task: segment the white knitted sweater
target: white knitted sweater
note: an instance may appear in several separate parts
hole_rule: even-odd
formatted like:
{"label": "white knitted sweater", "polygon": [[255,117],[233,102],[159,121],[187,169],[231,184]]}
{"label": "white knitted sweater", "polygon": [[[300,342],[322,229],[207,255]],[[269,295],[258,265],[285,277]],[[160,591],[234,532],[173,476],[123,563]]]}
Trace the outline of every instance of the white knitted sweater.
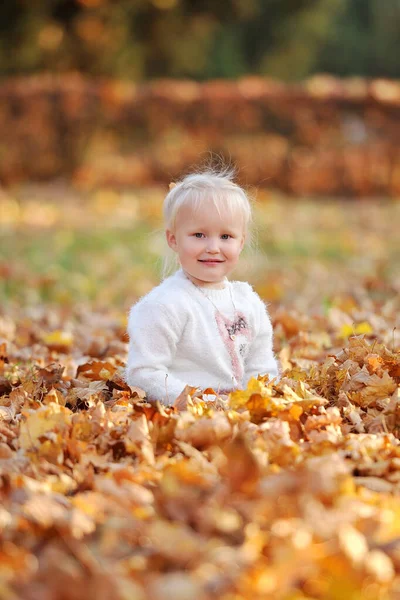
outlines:
{"label": "white knitted sweater", "polygon": [[[245,389],[250,378],[268,373],[272,377],[278,376],[278,366],[273,353],[273,335],[271,323],[264,302],[248,283],[226,280],[224,289],[197,288],[180,268],[176,273],[169,277],[143,297],[131,308],[128,321],[129,349],[125,375],[126,382],[145,391],[149,400],[158,400],[170,406],[187,384],[204,389],[211,387],[217,392],[226,393],[235,389]],[[230,293],[230,286],[236,310],[235,316]],[[223,314],[218,314],[215,307]],[[223,316],[228,322],[224,324]]]}

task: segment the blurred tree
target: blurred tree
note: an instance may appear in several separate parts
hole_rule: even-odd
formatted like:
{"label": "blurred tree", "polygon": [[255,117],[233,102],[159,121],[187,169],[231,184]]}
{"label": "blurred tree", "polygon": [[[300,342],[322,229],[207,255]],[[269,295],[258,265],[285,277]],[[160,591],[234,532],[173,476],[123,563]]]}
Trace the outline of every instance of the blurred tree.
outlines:
{"label": "blurred tree", "polygon": [[260,64],[260,71],[274,77],[290,80],[303,78],[315,71],[318,61],[320,48],[324,43],[336,17],[343,10],[344,0],[319,0],[318,2],[308,3],[301,9],[296,12],[292,11],[276,24],[274,30],[274,42],[269,49],[265,48]]}
{"label": "blurred tree", "polygon": [[345,4],[334,20],[334,26],[328,31],[325,43],[321,46],[316,68],[343,76],[356,75],[375,77],[400,77],[400,65],[396,50],[400,43],[400,0],[395,0],[349,0]]}
{"label": "blurred tree", "polygon": [[246,73],[267,74],[289,80],[299,79],[320,69],[345,75],[352,73],[398,75],[399,67],[394,49],[400,35],[400,0],[385,0],[384,7],[381,0],[3,0],[0,4],[0,72],[2,76],[43,71],[60,72],[77,71],[93,75],[113,76],[139,80],[155,77],[188,77],[200,80],[212,77],[236,77]]}
{"label": "blurred tree", "polygon": [[[78,71],[90,74],[132,78],[136,80],[151,77],[170,76],[203,79],[210,77],[235,77],[247,72],[282,74],[286,77],[305,74],[313,63],[317,43],[332,16],[341,0],[196,0],[4,0],[0,3],[0,73],[4,75],[42,71]],[[299,31],[304,25],[304,30],[300,36]]]}

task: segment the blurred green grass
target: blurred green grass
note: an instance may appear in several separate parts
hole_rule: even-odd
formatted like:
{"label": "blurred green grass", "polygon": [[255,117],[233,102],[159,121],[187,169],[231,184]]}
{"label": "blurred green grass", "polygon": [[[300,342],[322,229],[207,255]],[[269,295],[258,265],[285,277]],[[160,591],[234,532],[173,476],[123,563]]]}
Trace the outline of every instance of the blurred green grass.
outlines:
{"label": "blurred green grass", "polygon": [[103,290],[114,283],[115,296],[113,301],[120,302],[122,299],[117,290],[119,280],[125,277],[124,272],[141,276],[146,274],[156,276],[157,269],[154,264],[154,256],[148,249],[147,236],[151,233],[145,224],[139,224],[131,231],[108,228],[91,231],[56,230],[19,232],[17,236],[13,233],[7,232],[1,235],[0,261],[10,269],[8,276],[2,278],[0,286],[0,300],[13,298],[22,302],[31,301],[43,302],[48,301],[63,302],[71,299],[97,301]]}
{"label": "blurred green grass", "polygon": [[[41,201],[38,193],[34,204],[13,198],[8,218],[0,219],[0,302],[17,304],[89,302],[97,306],[117,306],[124,309],[159,282],[162,256],[165,246],[160,215],[163,195],[161,190],[147,190],[137,197],[127,197],[107,190],[84,202],[77,202],[66,194],[64,202]],[[233,278],[248,280],[270,301],[289,301],[298,293],[319,296],[322,304],[335,292],[352,293],[368,279],[372,294],[389,294],[396,290],[400,250],[397,238],[400,204],[392,201],[358,202],[308,200],[261,196],[255,205],[256,247],[243,253]]]}

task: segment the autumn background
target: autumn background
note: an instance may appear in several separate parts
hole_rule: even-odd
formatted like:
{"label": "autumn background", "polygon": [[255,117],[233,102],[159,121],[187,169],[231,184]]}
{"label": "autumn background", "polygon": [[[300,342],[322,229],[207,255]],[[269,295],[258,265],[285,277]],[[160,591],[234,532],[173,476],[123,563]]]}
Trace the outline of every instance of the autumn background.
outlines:
{"label": "autumn background", "polygon": [[[0,599],[67,599],[243,600],[247,598],[357,600],[400,598],[399,298],[400,66],[396,51],[400,35],[400,4],[395,0],[233,0],[206,2],[191,0],[3,0],[0,13]],[[278,384],[261,377],[231,396],[226,412],[192,398],[184,413],[147,404],[143,390],[128,387],[121,378],[127,351],[126,323],[129,306],[159,282],[164,243],[160,208],[169,183],[199,164],[231,163],[254,202],[256,247],[245,250],[233,277],[249,281],[269,305],[283,377]]]}

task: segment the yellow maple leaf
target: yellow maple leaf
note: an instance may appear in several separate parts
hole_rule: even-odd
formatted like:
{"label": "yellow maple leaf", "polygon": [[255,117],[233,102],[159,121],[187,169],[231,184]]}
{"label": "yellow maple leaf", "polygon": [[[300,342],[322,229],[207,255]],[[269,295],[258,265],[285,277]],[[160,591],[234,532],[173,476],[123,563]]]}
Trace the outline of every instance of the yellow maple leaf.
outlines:
{"label": "yellow maple leaf", "polygon": [[41,443],[40,438],[54,431],[60,432],[69,426],[72,414],[70,410],[53,402],[36,410],[23,413],[27,418],[21,424],[19,439],[19,444],[22,449],[26,450],[40,447]]}
{"label": "yellow maple leaf", "polygon": [[43,336],[43,341],[46,345],[51,346],[70,348],[73,342],[73,336],[71,332],[60,330],[56,330]]}
{"label": "yellow maple leaf", "polygon": [[371,326],[366,320],[362,322],[357,324],[345,324],[341,327],[339,335],[342,338],[349,338],[350,336],[366,334],[370,334],[374,331]]}
{"label": "yellow maple leaf", "polygon": [[293,419],[297,421],[299,419],[303,412],[303,408],[300,406],[296,404],[295,404],[289,409],[289,413],[293,418]]}
{"label": "yellow maple leaf", "polygon": [[267,386],[263,382],[256,379],[257,378],[252,377],[249,381],[246,390],[238,390],[230,393],[229,402],[231,408],[237,410],[237,409],[245,406],[250,398],[255,394],[259,395],[263,397],[270,396],[271,392]]}

